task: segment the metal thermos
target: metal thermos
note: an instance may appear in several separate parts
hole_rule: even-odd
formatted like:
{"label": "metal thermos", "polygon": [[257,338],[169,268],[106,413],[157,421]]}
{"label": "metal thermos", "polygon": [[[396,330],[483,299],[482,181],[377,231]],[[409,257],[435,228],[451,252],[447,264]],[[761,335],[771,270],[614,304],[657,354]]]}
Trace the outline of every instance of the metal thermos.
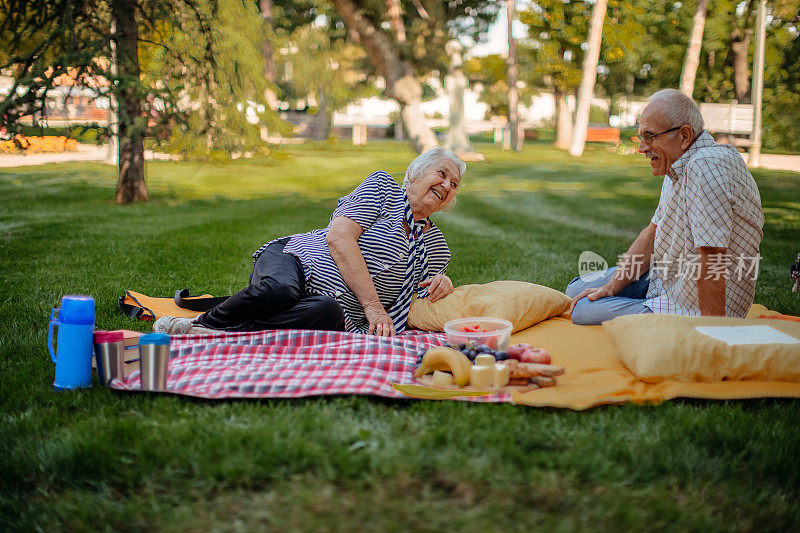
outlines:
{"label": "metal thermos", "polygon": [[112,379],[124,379],[124,334],[120,331],[98,331],[94,333],[94,349],[99,382],[104,386],[109,386]]}
{"label": "metal thermos", "polygon": [[141,390],[162,392],[167,390],[167,381],[170,350],[170,336],[160,333],[153,333],[139,337],[139,344]]}

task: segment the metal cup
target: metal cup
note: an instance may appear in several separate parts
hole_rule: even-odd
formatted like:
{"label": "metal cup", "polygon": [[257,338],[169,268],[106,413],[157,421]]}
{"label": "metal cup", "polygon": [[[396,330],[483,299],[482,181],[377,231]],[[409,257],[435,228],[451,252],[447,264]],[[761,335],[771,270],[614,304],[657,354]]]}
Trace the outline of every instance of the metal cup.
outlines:
{"label": "metal cup", "polygon": [[124,353],[123,336],[122,332],[107,332],[102,331],[94,333],[94,348],[99,381],[104,386],[109,386],[112,379],[124,379],[124,374],[123,366],[124,364]]}
{"label": "metal cup", "polygon": [[140,368],[141,390],[160,392],[166,391],[169,359],[169,344],[140,344],[139,348],[140,352]]}

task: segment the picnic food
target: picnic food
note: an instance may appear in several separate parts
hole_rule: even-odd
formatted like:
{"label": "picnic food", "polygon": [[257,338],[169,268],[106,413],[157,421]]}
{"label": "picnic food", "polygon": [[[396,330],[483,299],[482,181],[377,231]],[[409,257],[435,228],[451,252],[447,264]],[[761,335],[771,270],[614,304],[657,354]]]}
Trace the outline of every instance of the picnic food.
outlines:
{"label": "picnic food", "polygon": [[494,370],[493,366],[479,365],[475,365],[471,367],[470,378],[470,383],[474,388],[481,389],[486,389],[491,388],[494,381]]}
{"label": "picnic food", "polygon": [[433,384],[438,385],[443,385],[445,386],[454,384],[454,379],[452,375],[446,372],[438,371],[434,371],[432,379]]}
{"label": "picnic food", "polygon": [[[419,357],[414,377],[419,378],[428,374],[433,374],[430,382],[435,386],[449,387],[455,385],[459,387],[470,385],[476,389],[503,389],[506,385],[519,386],[547,387],[556,385],[556,376],[564,374],[564,368],[550,365],[550,356],[546,351],[537,349],[525,344],[514,345],[513,352],[518,358],[511,358],[505,351],[495,352],[487,346],[478,346],[473,345],[456,346],[459,350],[444,346],[432,348]],[[547,364],[538,362],[528,362],[532,359],[543,361],[547,360]],[[519,360],[522,356],[527,360]]]}
{"label": "picnic food", "polygon": [[486,366],[494,364],[496,360],[494,356],[489,354],[481,354],[476,357],[474,363],[478,366]]}
{"label": "picnic food", "polygon": [[494,388],[500,388],[505,387],[508,383],[510,379],[510,371],[508,366],[504,364],[500,363],[495,363],[495,371],[493,385]]}
{"label": "picnic food", "polygon": [[531,378],[540,377],[554,378],[564,374],[564,368],[556,366],[543,364],[521,362],[513,359],[509,359],[503,363],[509,368],[510,379],[526,379],[530,380]]}
{"label": "picnic food", "polygon": [[472,367],[472,362],[463,354],[448,347],[441,346],[429,349],[423,356],[421,364],[415,370],[413,376],[418,378],[424,375],[432,373],[438,370],[452,373],[456,385],[460,386],[467,386],[470,382],[470,371]]}
{"label": "picnic food", "polygon": [[552,360],[550,354],[544,349],[535,348],[528,344],[520,343],[508,347],[506,350],[510,358],[524,362],[546,364],[551,364]]}
{"label": "picnic food", "polygon": [[533,383],[541,387],[547,387],[556,385],[555,377],[564,374],[564,367],[532,363],[525,363],[512,359],[499,363],[495,363],[490,355],[480,355],[471,371],[471,385],[476,388],[501,388],[507,385],[525,386]]}
{"label": "picnic food", "polygon": [[496,363],[494,357],[488,354],[481,354],[476,359],[476,363],[472,368],[470,374],[472,386],[479,389],[492,388],[498,389],[507,385],[509,380],[509,368],[505,365]]}
{"label": "picnic food", "polygon": [[473,343],[475,347],[484,345],[493,350],[502,350],[508,344],[513,326],[509,321],[503,319],[488,317],[472,317],[468,318],[457,319],[447,322],[444,327],[448,343],[456,346]]}
{"label": "picnic food", "polygon": [[500,350],[496,351],[492,349],[487,345],[483,344],[476,344],[473,340],[466,343],[456,344],[448,344],[449,347],[459,351],[468,357],[471,361],[475,362],[477,357],[478,357],[482,354],[488,354],[493,356],[498,361],[506,360],[509,356],[506,351]]}

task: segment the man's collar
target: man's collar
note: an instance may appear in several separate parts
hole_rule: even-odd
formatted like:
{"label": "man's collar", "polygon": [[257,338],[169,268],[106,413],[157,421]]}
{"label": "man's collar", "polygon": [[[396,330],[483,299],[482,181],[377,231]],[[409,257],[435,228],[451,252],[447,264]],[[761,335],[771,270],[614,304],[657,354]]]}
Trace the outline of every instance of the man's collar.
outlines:
{"label": "man's collar", "polygon": [[717,145],[716,144],[712,136],[705,130],[703,130],[696,140],[687,149],[672,165],[669,174],[673,181],[677,181],[682,174],[684,167],[697,151],[703,148]]}

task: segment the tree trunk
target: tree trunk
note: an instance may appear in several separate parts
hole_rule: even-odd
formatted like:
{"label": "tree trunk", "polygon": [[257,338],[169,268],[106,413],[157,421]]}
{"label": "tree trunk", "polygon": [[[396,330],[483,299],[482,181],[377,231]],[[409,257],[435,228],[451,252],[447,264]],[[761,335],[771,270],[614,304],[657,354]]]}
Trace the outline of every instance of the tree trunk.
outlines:
{"label": "tree trunk", "polygon": [[508,47],[507,70],[508,92],[508,100],[509,114],[508,112],[510,146],[512,151],[522,151],[522,145],[520,137],[520,130],[518,112],[518,93],[517,88],[518,70],[515,44],[512,32],[512,26],[514,18],[514,4],[515,0],[506,0],[507,10]]}
{"label": "tree trunk", "polygon": [[416,79],[411,65],[400,57],[396,44],[383,33],[372,26],[370,22],[363,17],[351,0],[334,0],[334,4],[348,27],[357,38],[373,65],[383,77],[386,85],[385,94],[398,102],[409,141],[415,151],[421,152],[439,145],[432,130],[427,125],[421,106],[422,88]]}
{"label": "tree trunk", "polygon": [[692,27],[691,34],[683,67],[680,83],[680,91],[692,99],[702,43],[707,11],[709,0],[699,0]]}
{"label": "tree trunk", "polygon": [[272,13],[272,8],[273,4],[272,0],[260,0],[260,8],[261,14],[264,19],[267,32],[267,35],[263,45],[263,52],[265,63],[265,70],[264,72],[268,85],[265,91],[265,99],[268,106],[273,111],[277,109],[277,98],[274,89],[276,79],[272,43],[274,37]]}
{"label": "tree trunk", "polygon": [[405,43],[406,37],[404,25],[402,19],[402,14],[400,0],[386,0],[387,14],[392,27],[392,30],[398,43]]}
{"label": "tree trunk", "polygon": [[753,84],[751,93],[754,101],[754,119],[750,139],[751,140],[748,165],[752,167],[760,167],[760,161],[761,144],[762,134],[762,111],[764,76],[764,64],[766,29],[766,0],[760,0],[758,7],[756,23],[757,30],[756,35],[756,44],[754,53]]}
{"label": "tree trunk", "polygon": [[325,91],[325,89],[321,87],[317,92],[318,96],[318,110],[313,122],[312,139],[319,141],[323,141],[329,139],[331,128],[331,121],[332,115]]}
{"label": "tree trunk", "polygon": [[570,155],[579,156],[583,153],[588,125],[589,114],[593,95],[602,38],[603,24],[607,8],[607,0],[597,0],[592,11],[589,33],[587,41],[588,47],[586,51],[582,68],[582,79],[576,109],[573,137],[570,147]]}
{"label": "tree trunk", "polygon": [[569,109],[566,92],[562,91],[554,87],[555,111],[556,137],[553,146],[558,149],[567,150],[569,149],[572,136],[572,117]]}
{"label": "tree trunk", "polygon": [[[109,101],[107,134],[108,140],[107,154],[105,160],[107,164],[114,165],[118,165],[118,119],[117,106],[118,104],[113,91],[108,92]],[[112,20],[111,27],[111,32],[112,38],[110,42],[111,55],[110,62],[110,71],[113,78],[118,75],[115,37],[116,31],[116,23]]]}
{"label": "tree trunk", "polygon": [[731,50],[733,57],[733,79],[735,95],[739,103],[750,103],[751,98],[750,93],[750,78],[748,66],[749,46],[753,31],[750,29],[741,30],[736,28],[731,35]]}
{"label": "tree trunk", "polygon": [[119,139],[118,164],[119,173],[116,196],[116,203],[123,204],[149,200],[144,173],[144,153],[143,142],[147,121],[142,112],[140,90],[140,68],[138,54],[138,28],[136,18],[134,0],[113,0],[112,11],[115,24],[115,30],[118,77],[114,89],[118,105],[118,135]]}

